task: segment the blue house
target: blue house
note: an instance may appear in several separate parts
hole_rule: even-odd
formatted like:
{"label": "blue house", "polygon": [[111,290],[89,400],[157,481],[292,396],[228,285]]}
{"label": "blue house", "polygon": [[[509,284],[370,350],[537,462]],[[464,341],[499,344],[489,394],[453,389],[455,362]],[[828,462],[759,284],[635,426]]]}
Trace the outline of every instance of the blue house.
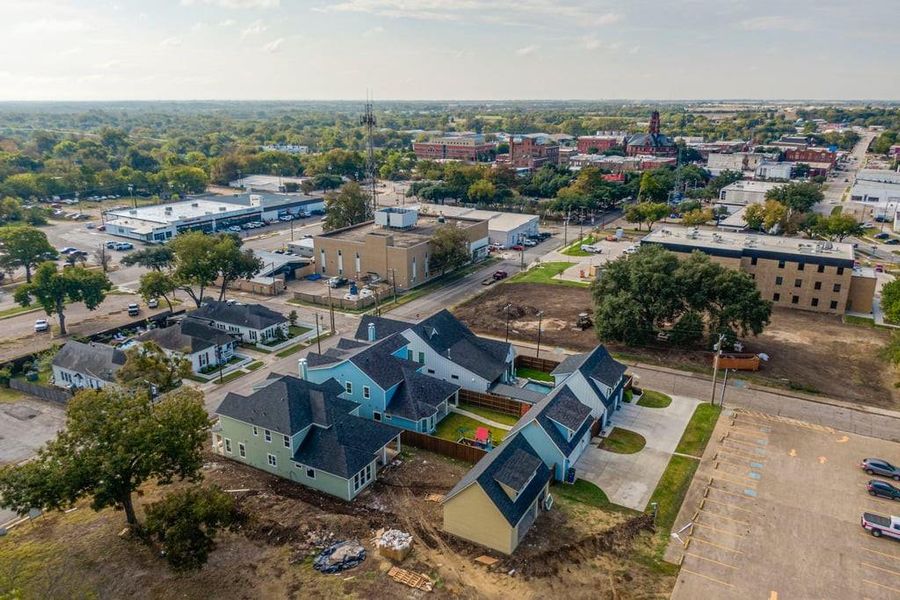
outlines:
{"label": "blue house", "polygon": [[592,418],[600,420],[603,428],[607,427],[612,412],[621,406],[624,390],[626,366],[612,358],[604,346],[598,345],[595,349],[587,353],[570,356],[557,366],[552,373],[557,387],[563,383],[570,387],[580,401],[590,407]]}
{"label": "blue house", "polygon": [[394,334],[379,341],[371,343],[345,339],[339,340],[338,345],[321,354],[313,353],[299,360],[300,378],[319,384],[334,378],[344,388],[339,397],[359,404],[359,416],[421,433],[432,433],[438,423],[448,414],[450,407],[457,405],[460,386],[422,373],[423,365],[407,359],[409,342],[402,335]]}

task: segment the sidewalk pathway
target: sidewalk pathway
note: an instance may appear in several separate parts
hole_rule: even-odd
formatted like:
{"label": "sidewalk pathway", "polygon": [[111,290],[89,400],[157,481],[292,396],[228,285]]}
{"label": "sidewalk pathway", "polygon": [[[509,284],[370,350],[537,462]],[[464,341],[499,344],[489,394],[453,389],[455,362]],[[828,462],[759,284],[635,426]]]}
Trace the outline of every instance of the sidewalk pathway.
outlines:
{"label": "sidewalk pathway", "polygon": [[451,407],[451,412],[460,414],[481,422],[493,428],[509,431],[512,427],[511,426],[494,421],[480,415],[455,407]]}

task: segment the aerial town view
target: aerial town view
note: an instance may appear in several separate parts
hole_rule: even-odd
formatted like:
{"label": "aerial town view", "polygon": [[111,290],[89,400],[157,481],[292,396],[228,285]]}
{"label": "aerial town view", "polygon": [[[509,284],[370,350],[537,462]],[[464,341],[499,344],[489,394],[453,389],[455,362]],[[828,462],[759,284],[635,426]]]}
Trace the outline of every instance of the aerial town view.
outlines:
{"label": "aerial town view", "polygon": [[1,0],[5,55],[0,71],[0,600],[301,599],[899,600],[900,589],[900,7],[895,0],[825,1],[393,0]]}

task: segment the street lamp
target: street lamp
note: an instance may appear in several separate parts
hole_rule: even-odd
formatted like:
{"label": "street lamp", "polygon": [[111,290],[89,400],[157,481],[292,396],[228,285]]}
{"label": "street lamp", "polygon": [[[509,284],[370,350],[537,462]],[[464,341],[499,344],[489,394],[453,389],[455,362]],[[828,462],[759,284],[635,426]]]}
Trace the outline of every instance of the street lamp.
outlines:
{"label": "street lamp", "polygon": [[133,205],[133,208],[137,208],[136,203],[136,199],[134,196],[133,191],[134,187],[133,184],[129,184],[128,187],[129,194],[131,197]]}
{"label": "street lamp", "polygon": [[509,310],[511,307],[511,303],[508,303],[504,308],[504,310],[506,314],[506,332],[505,341],[508,342],[509,338],[509,323],[510,317]]}
{"label": "street lamp", "polygon": [[539,310],[538,315],[539,319],[537,343],[536,358],[539,358],[541,341],[542,325],[542,319],[544,312]]}

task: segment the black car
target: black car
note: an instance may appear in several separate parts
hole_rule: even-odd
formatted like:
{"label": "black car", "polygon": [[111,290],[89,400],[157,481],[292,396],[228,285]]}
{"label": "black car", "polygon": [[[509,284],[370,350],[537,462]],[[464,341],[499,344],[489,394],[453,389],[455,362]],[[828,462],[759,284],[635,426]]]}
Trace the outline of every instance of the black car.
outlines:
{"label": "black car", "polygon": [[883,242],[887,245],[896,245],[900,244],[900,239],[896,238],[892,238]]}
{"label": "black car", "polygon": [[886,477],[892,478],[897,481],[900,481],[900,469],[885,460],[876,458],[865,458],[860,466],[868,475],[880,475]]}
{"label": "black car", "polygon": [[900,489],[886,482],[879,480],[870,480],[866,485],[868,493],[873,496],[879,496],[900,501]]}

